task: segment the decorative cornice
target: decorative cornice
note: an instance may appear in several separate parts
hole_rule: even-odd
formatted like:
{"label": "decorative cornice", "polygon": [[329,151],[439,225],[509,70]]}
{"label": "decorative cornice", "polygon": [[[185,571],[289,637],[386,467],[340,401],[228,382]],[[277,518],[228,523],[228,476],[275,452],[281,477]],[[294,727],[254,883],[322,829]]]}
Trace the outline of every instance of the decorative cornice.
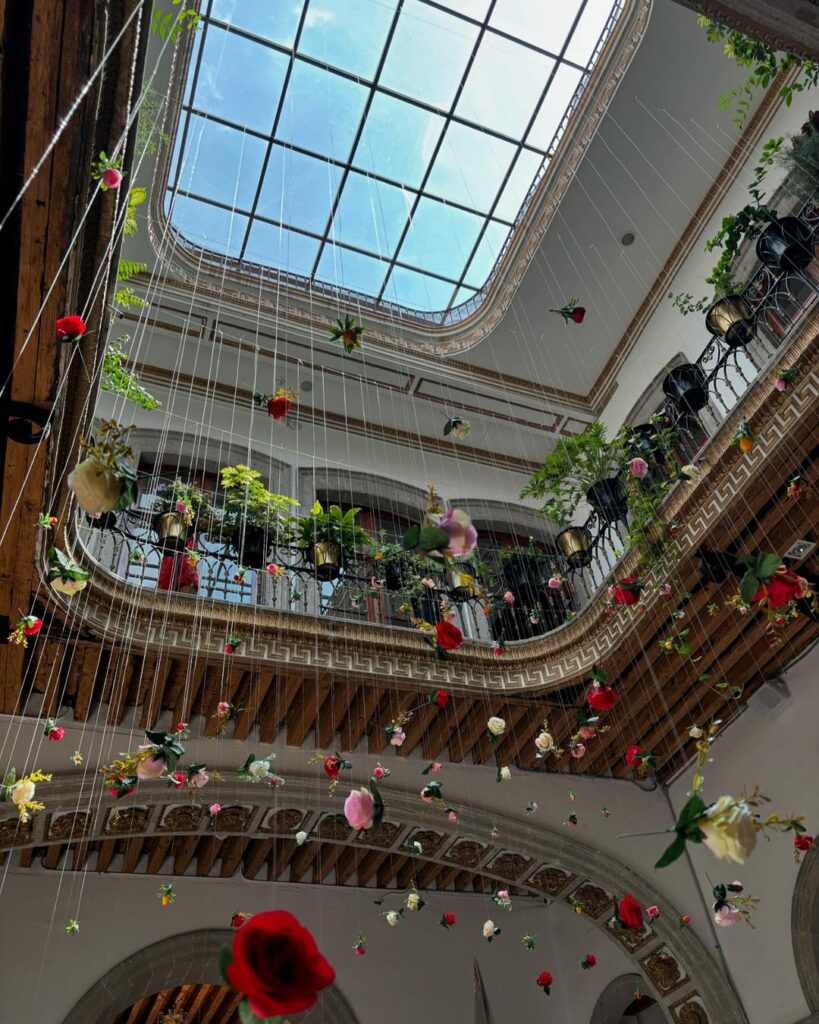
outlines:
{"label": "decorative cornice", "polygon": [[[54,595],[79,623],[111,641],[137,642],[141,648],[172,648],[218,659],[226,633],[237,631],[249,638],[236,661],[287,665],[289,671],[325,671],[354,680],[388,679],[396,686],[419,690],[434,684],[459,692],[542,693],[580,680],[638,633],[641,619],[631,615],[606,616],[604,593],[600,593],[575,620],[534,640],[510,643],[502,661],[493,657],[489,646],[468,642],[452,661],[441,662],[416,631],[222,602],[131,587],[94,561],[77,534],[66,531],[67,548],[81,563],[97,565],[87,589],[69,605],[64,598]],[[780,452],[801,420],[814,414],[819,400],[819,313],[814,313],[786,347],[777,352],[777,363],[799,364],[802,372],[785,396],[774,390],[775,368],[763,373],[709,443],[700,462],[699,483],[675,486],[663,505],[663,518],[680,524],[673,548],[679,560],[692,556],[733,499],[747,490]],[[747,420],[759,438],[751,454],[741,456],[730,440],[740,421]],[[636,566],[638,554],[633,551],[623,558],[616,571],[627,576]],[[660,599],[655,588],[647,585],[645,602],[649,611]],[[646,583],[664,582],[644,573]]]}

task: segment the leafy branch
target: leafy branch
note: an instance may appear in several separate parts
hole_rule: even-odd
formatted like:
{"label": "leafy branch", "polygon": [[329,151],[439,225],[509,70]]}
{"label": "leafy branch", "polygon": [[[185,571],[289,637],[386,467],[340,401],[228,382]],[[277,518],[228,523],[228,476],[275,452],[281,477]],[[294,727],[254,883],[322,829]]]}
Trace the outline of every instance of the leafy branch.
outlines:
{"label": "leafy branch", "polygon": [[126,334],[109,343],[104,356],[101,377],[101,389],[119,395],[149,411],[160,407],[160,402],[141,386],[137,374],[126,369],[123,365],[129,354],[121,347],[130,340]]}
{"label": "leafy branch", "polygon": [[[164,7],[157,5],[153,13],[151,28],[151,32],[159,35],[163,41],[167,38],[176,46],[184,30],[192,32],[198,30],[202,19],[198,11],[193,7],[187,7],[177,11],[167,11]],[[182,4],[183,0],[172,0],[172,6],[178,7]]]}

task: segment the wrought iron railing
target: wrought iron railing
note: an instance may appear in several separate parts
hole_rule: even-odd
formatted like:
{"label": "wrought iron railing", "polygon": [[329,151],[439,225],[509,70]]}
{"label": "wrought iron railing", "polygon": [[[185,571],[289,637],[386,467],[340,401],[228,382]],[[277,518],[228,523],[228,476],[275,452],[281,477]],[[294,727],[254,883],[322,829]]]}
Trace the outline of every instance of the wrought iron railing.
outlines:
{"label": "wrought iron railing", "polygon": [[[80,534],[90,556],[115,575],[137,587],[177,590],[201,598],[407,627],[415,617],[433,623],[440,618],[442,601],[454,610],[466,636],[480,640],[526,640],[554,630],[567,621],[606,584],[628,544],[629,515],[608,518],[593,511],[580,526],[589,541],[583,557],[573,563],[558,555],[526,553],[474,576],[474,583],[455,580],[442,570],[425,575],[388,572],[387,565],[362,548],[330,579],[323,579],[304,550],[270,539],[264,558],[285,571],[275,577],[263,567],[242,566],[232,540],[197,528],[191,531],[186,552],[165,551],[153,527],[154,492],[162,481],[154,479],[143,491],[138,507],[96,520],[80,517]],[[810,314],[819,296],[819,263],[814,259],[805,265],[778,272],[765,265],[755,272],[741,294],[751,313],[752,330],[741,345],[730,345],[724,337],[712,336],[695,363],[703,389],[703,402],[694,411],[669,398],[655,411],[664,416],[675,436],[675,452],[681,462],[693,461],[760,375],[772,365],[787,338]],[[811,199],[795,215],[807,231],[812,253],[819,238],[819,203]],[[558,575],[564,582],[553,589],[547,581]],[[195,558],[195,570],[183,566]]]}

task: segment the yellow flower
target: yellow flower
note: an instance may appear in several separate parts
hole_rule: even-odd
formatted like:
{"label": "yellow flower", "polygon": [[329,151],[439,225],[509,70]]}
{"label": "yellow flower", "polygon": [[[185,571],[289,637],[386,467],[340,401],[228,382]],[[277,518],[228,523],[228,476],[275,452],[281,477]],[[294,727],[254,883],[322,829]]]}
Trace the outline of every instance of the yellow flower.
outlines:
{"label": "yellow flower", "polygon": [[755,847],[757,839],[757,832],[751,810],[747,804],[730,796],[722,796],[709,808],[697,824],[706,837],[703,841],[717,858],[742,864]]}

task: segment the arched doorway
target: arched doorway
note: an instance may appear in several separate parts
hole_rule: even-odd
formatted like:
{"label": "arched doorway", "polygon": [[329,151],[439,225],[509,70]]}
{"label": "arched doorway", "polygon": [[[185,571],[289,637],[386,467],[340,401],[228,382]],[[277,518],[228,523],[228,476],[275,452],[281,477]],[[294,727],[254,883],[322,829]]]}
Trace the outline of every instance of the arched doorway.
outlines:
{"label": "arched doorway", "polygon": [[616,978],[609,983],[598,998],[589,1024],[665,1024],[668,1019],[660,1005],[650,996],[641,992],[641,977],[637,974],[625,974]]}

